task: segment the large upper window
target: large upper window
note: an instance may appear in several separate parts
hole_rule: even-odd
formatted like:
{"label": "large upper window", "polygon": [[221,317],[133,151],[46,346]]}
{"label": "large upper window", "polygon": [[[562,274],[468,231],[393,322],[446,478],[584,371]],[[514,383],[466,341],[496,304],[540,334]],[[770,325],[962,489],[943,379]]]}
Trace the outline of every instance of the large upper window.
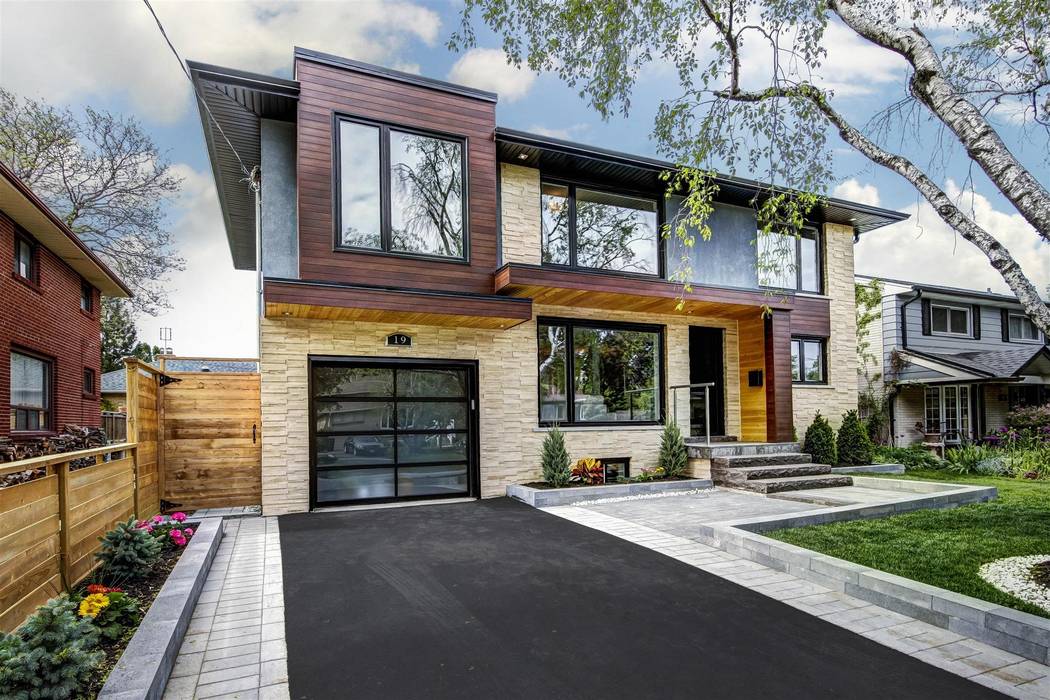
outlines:
{"label": "large upper window", "polygon": [[1011,314],[1007,317],[1009,326],[1008,331],[1010,340],[1033,341],[1037,342],[1040,341],[1040,332],[1037,326],[1026,316],[1022,314]]}
{"label": "large upper window", "polygon": [[582,187],[544,182],[541,189],[542,263],[575,267],[655,275],[659,274],[659,227],[656,200],[586,189]]}
{"label": "large upper window", "polygon": [[822,292],[819,236],[814,229],[803,229],[797,237],[794,233],[778,232],[764,233],[760,231],[757,235],[759,258],[758,264],[759,282],[762,286],[788,290],[794,290],[818,293]]}
{"label": "large upper window", "polygon": [[540,422],[544,424],[559,423],[593,424],[608,423],[652,423],[662,420],[661,381],[662,327],[540,319],[538,325],[538,358]]}
{"label": "large upper window", "polygon": [[452,138],[402,130],[377,124],[340,120],[338,139],[339,165],[339,224],[338,247],[447,258],[465,259],[467,247],[464,175],[464,141]]}
{"label": "large upper window", "polygon": [[971,332],[970,321],[972,311],[970,307],[961,307],[931,303],[930,308],[931,328],[934,333],[969,336]]}
{"label": "large upper window", "polygon": [[826,364],[824,354],[825,340],[818,338],[792,338],[791,343],[792,377],[793,382],[800,383],[822,384],[826,382]]}
{"label": "large upper window", "polygon": [[37,431],[50,429],[50,400],[51,366],[50,362],[36,357],[12,351],[10,358],[10,430],[15,431]]}

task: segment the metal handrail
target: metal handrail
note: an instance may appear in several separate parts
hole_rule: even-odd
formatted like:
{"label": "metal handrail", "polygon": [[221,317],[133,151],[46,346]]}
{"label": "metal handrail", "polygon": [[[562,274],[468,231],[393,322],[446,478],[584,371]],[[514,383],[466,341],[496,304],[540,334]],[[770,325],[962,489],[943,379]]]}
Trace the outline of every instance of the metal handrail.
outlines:
{"label": "metal handrail", "polygon": [[716,386],[716,382],[703,382],[697,383],[673,385],[669,387],[672,393],[673,415],[673,419],[677,425],[677,395],[675,392],[680,389],[687,389],[702,388],[704,391],[705,413],[705,440],[704,445],[711,446],[710,423],[710,413],[709,388]]}

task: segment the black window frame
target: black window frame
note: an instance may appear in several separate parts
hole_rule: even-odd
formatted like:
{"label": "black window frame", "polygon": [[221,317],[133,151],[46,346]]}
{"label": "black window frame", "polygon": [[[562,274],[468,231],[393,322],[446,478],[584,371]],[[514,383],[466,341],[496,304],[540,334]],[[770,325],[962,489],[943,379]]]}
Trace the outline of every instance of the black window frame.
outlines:
{"label": "black window frame", "polygon": [[55,382],[55,362],[53,358],[13,345],[9,350],[9,373],[13,354],[17,354],[42,362],[45,369],[45,385],[43,394],[46,404],[42,407],[37,407],[14,403],[10,394],[13,390],[13,386],[9,388],[9,420],[13,419],[17,426],[17,411],[43,412],[47,424],[43,427],[18,429],[12,426],[9,432],[20,435],[49,434],[54,432],[55,418],[55,398],[54,394]]}
{"label": "black window frame", "polygon": [[[622,188],[614,188],[584,181],[541,175],[539,210],[541,219],[540,223],[539,252],[542,266],[574,272],[578,272],[617,275],[647,279],[666,279],[665,242],[663,231],[665,221],[661,197],[649,193]],[[653,273],[617,270],[579,265],[577,260],[576,199],[577,187],[590,191],[650,201],[655,204],[656,217],[657,271]],[[567,197],[569,207],[568,226],[568,244],[569,264],[543,262],[542,207],[543,194],[542,189],[545,184],[569,189]]]}
{"label": "black window frame", "polygon": [[[333,241],[333,251],[415,259],[456,264],[470,264],[470,250],[469,194],[470,188],[468,161],[468,137],[457,134],[413,127],[361,117],[341,112],[332,112],[332,163]],[[392,250],[392,204],[389,173],[391,160],[390,131],[394,131],[459,143],[463,189],[461,198],[463,234],[463,256],[454,257],[407,251]],[[342,214],[341,125],[346,122],[377,128],[379,132],[379,159],[380,225],[380,249],[342,244],[343,218]]]}
{"label": "black window frame", "polygon": [[90,283],[83,279],[81,279],[81,292],[80,309],[88,314],[92,314],[94,310],[94,288]]}
{"label": "black window frame", "polygon": [[98,394],[97,374],[94,368],[84,366],[82,374],[82,391],[85,396],[94,397]]}
{"label": "black window frame", "polygon": [[[791,336],[790,341],[791,345],[799,344],[799,379],[792,378],[792,385],[824,386],[828,385],[828,361],[827,338],[816,336]],[[806,342],[815,342],[819,344],[821,355],[821,377],[820,381],[808,380],[805,377],[805,368],[806,364],[805,345]]]}
{"label": "black window frame", "polygon": [[[824,236],[820,226],[807,224],[802,226],[797,235],[787,231],[775,230],[770,232],[779,235],[791,236],[794,240],[794,264],[795,286],[786,291],[804,294],[826,294],[826,283],[824,265],[825,254],[824,247]],[[817,281],[817,290],[803,289],[802,241],[811,232],[815,244]],[[763,285],[759,279],[758,286],[763,289],[778,289],[778,287],[770,285]],[[758,229],[756,236],[766,235]]]}
{"label": "black window frame", "polygon": [[[13,274],[16,278],[29,283],[35,286],[39,284],[38,245],[36,241],[27,234],[16,228],[14,239]],[[23,275],[20,270],[20,262],[19,249],[24,244],[29,250],[29,276]]]}
{"label": "black window frame", "polygon": [[[558,317],[536,317],[537,362],[540,338],[538,329],[542,326],[560,326],[565,328],[566,338],[565,351],[567,419],[563,421],[546,421],[542,419],[542,388],[539,381],[539,368],[537,363],[537,421],[540,427],[564,426],[569,427],[612,427],[664,425],[666,414],[666,326],[657,324],[643,324],[624,322],[605,321],[598,319],[581,319]],[[607,330],[622,330],[653,333],[657,334],[657,356],[659,364],[656,375],[659,384],[655,393],[659,398],[659,414],[655,420],[639,421],[577,421],[575,417],[575,353],[570,351],[574,328],[583,328]]]}

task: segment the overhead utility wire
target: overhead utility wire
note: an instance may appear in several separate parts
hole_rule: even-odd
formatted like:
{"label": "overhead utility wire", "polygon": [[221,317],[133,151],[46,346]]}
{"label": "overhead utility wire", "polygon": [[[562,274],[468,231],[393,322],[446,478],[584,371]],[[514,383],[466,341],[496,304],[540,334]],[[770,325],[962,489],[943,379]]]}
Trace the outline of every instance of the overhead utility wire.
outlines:
{"label": "overhead utility wire", "polygon": [[171,51],[176,58],[182,71],[189,81],[196,97],[202,105],[210,120],[227,144],[236,159],[250,186],[253,190],[257,185],[256,168],[249,170],[246,166],[230,140],[213,114],[207,102],[196,86],[183,60],[167,34],[158,16],[149,0],[142,0],[154,18],[159,30]]}

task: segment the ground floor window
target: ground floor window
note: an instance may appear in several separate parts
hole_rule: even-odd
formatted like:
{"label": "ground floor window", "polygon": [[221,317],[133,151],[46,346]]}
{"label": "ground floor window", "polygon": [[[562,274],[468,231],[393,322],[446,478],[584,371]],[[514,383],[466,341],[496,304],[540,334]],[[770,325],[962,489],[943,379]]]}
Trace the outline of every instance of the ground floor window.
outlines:
{"label": "ground floor window", "polygon": [[957,442],[970,436],[970,393],[968,385],[928,386],[925,390],[925,419],[926,431],[932,433],[940,433],[946,442]]}
{"label": "ground floor window", "polygon": [[50,411],[51,363],[45,359],[18,352],[12,352],[10,358],[10,430],[15,431],[38,431],[49,430],[51,426]]}
{"label": "ground floor window", "polygon": [[1026,386],[1008,386],[1008,404],[1010,410],[1031,406],[1039,406],[1050,402],[1050,386],[1042,385],[1030,385]]}
{"label": "ground floor window", "polygon": [[311,376],[313,435],[314,504],[325,505],[362,501],[467,495],[471,490],[474,444],[473,411],[476,404],[474,367],[462,364],[373,361],[352,362],[326,359],[313,362]]}
{"label": "ground floor window", "polygon": [[826,375],[825,340],[821,338],[796,338],[791,339],[792,379],[793,383],[826,384]]}
{"label": "ground floor window", "polygon": [[538,329],[539,423],[548,425],[553,423],[586,424],[656,423],[663,420],[662,389],[663,327],[576,320],[540,318]]}

